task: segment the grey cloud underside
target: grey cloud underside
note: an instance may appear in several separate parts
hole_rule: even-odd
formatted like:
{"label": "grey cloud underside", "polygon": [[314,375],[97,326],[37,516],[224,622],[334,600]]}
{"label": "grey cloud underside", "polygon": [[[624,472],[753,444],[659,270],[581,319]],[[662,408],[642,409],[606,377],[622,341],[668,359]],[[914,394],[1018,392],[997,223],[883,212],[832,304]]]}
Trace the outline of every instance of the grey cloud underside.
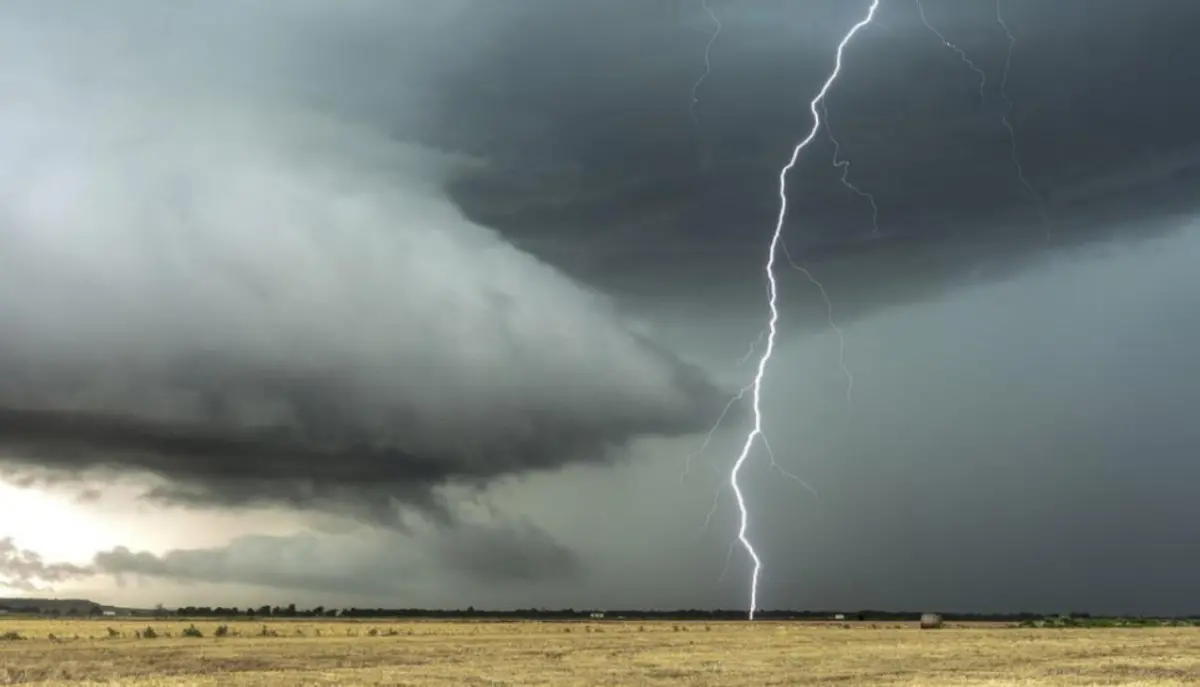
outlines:
{"label": "grey cloud underside", "polygon": [[505,582],[529,582],[550,578],[571,578],[583,574],[584,569],[575,552],[555,540],[546,532],[527,523],[499,530],[478,527],[464,529],[453,536],[440,539],[437,544],[439,555],[450,565],[474,578]]}
{"label": "grey cloud underside", "polygon": [[[976,76],[920,22],[913,2],[883,2],[878,18],[847,50],[843,76],[828,97],[829,122],[851,164],[849,180],[879,201],[880,236],[873,236],[869,205],[840,184],[827,137],[819,135],[789,179],[791,206],[786,235],[792,253],[836,285],[842,319],[854,319],[887,305],[923,299],[974,278],[981,266],[1005,276],[1047,253],[1115,238],[1138,239],[1170,229],[1154,219],[1191,209],[1200,181],[1200,104],[1187,66],[1200,58],[1192,27],[1200,24],[1200,6],[1166,0],[1139,2],[1072,0],[1050,3],[1002,2],[1005,19],[1016,38],[1007,88],[1020,160],[1050,219],[1048,225],[1016,175],[1002,118],[1006,106],[999,90],[1007,45],[992,1],[925,0],[926,16],[987,73],[983,102]],[[559,10],[554,31],[527,30],[495,46],[487,67],[443,91],[447,121],[462,123],[442,134],[494,162],[458,183],[454,196],[470,215],[501,229],[515,241],[580,277],[637,298],[759,300],[764,243],[778,211],[777,171],[811,122],[807,104],[828,71],[839,32],[860,17],[867,2],[771,2],[712,4],[725,26],[712,51],[713,70],[701,87],[697,129],[689,120],[690,88],[703,68],[702,51],[711,28],[698,3],[672,3],[637,22],[631,3],[608,3],[603,22],[582,11]],[[786,305],[818,308],[817,295],[798,292]],[[824,327],[822,317],[804,317],[802,326]],[[489,126],[475,126],[482,110]]]}
{"label": "grey cloud underside", "polygon": [[[166,389],[192,400],[188,411],[166,419],[144,409],[141,414],[103,411],[103,403],[92,402],[79,411],[16,406],[16,398],[71,398],[89,391],[87,374],[57,379],[41,376],[21,366],[10,367],[6,382],[0,386],[0,444],[48,447],[46,458],[61,461],[61,467],[113,464],[136,465],[182,477],[246,479],[305,478],[340,484],[431,484],[450,478],[490,477],[522,469],[551,469],[572,461],[605,460],[604,447],[614,447],[639,434],[687,434],[705,427],[704,418],[720,407],[724,394],[706,379],[702,371],[646,344],[645,352],[669,373],[670,384],[686,402],[677,410],[657,415],[617,411],[606,417],[590,417],[566,408],[541,407],[513,414],[486,442],[470,442],[470,451],[405,450],[406,431],[429,433],[421,423],[438,423],[438,419],[419,416],[420,390],[413,392],[411,401],[378,417],[379,409],[360,396],[352,379],[296,378],[286,381],[231,364],[199,372],[186,371],[173,375]],[[473,428],[469,421],[446,417],[438,431],[469,433]],[[264,422],[246,409],[256,406],[271,407],[281,419]],[[146,382],[147,389],[161,391],[161,379]]]}
{"label": "grey cloud underside", "polygon": [[[326,506],[379,521],[398,523],[394,502],[404,502],[448,515],[431,491],[443,484],[481,485],[500,477],[557,468],[574,463],[598,463],[612,460],[616,450],[636,436],[692,433],[705,429],[725,396],[695,369],[668,359],[667,364],[676,366],[678,387],[696,403],[687,413],[673,416],[623,415],[589,418],[549,409],[514,419],[524,426],[520,431],[501,431],[467,449],[415,453],[405,450],[404,427],[414,421],[402,413],[395,414],[387,434],[357,416],[373,412],[331,389],[315,389],[276,396],[273,401],[293,409],[290,422],[264,426],[246,426],[245,419],[212,409],[236,405],[238,391],[247,389],[248,379],[218,390],[202,383],[177,389],[192,394],[205,389],[212,393],[211,414],[199,414],[190,421],[173,421],[129,414],[20,408],[0,406],[0,442],[11,464],[30,464],[64,473],[98,469],[149,473],[172,480],[147,492],[149,498],[170,503],[243,505],[277,503],[300,507]],[[480,431],[468,422],[461,427],[441,427],[439,433]],[[413,432],[426,437],[431,429],[422,425]],[[269,396],[245,394],[259,403]]]}
{"label": "grey cloud underside", "polygon": [[461,524],[450,530],[441,530],[432,544],[389,532],[370,532],[350,537],[325,537],[310,535],[241,537],[224,546],[201,549],[176,549],[160,554],[120,547],[96,554],[90,569],[96,574],[120,577],[137,576],[170,581],[252,585],[276,589],[306,590],[326,594],[351,592],[389,598],[396,605],[412,601],[402,593],[426,582],[433,571],[440,576],[454,575],[460,584],[516,584],[577,579],[584,571],[577,553],[530,523]]}

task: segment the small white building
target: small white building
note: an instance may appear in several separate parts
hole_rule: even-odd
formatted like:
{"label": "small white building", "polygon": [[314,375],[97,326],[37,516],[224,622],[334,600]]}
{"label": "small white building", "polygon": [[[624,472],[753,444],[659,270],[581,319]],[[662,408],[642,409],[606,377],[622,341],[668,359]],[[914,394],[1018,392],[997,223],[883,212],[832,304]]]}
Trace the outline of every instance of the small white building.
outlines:
{"label": "small white building", "polygon": [[834,619],[835,620],[845,620],[845,615],[841,613],[837,613],[839,614],[835,614]]}
{"label": "small white building", "polygon": [[605,616],[604,612],[593,612],[589,615],[593,619],[603,619]]}

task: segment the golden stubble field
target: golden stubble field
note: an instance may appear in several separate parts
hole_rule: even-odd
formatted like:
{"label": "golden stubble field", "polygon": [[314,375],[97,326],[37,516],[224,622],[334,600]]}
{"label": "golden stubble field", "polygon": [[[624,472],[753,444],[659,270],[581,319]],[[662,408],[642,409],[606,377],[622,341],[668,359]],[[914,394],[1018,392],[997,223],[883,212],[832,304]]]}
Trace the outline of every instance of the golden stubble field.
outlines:
{"label": "golden stubble field", "polygon": [[[231,636],[213,637],[221,621],[195,621],[203,637],[182,637],[187,620],[45,620],[0,618],[0,636],[14,631],[27,639],[0,641],[0,684],[169,686],[184,685],[366,685],[453,686],[706,685],[725,687],[820,684],[861,685],[1135,685],[1152,686],[1200,685],[1200,628],[1106,629],[1026,629],[981,625],[921,631],[915,625],[819,624],[760,622],[588,622],[280,621],[227,623]],[[150,625],[159,638],[134,637]]]}

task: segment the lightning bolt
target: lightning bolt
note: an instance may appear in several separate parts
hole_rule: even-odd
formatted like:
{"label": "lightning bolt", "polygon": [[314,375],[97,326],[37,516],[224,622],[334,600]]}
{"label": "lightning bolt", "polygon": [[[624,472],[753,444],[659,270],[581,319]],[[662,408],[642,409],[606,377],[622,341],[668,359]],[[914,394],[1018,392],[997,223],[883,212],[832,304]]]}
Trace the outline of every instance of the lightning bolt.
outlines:
{"label": "lightning bolt", "polygon": [[843,373],[847,380],[846,397],[848,406],[853,407],[853,399],[854,377],[846,361],[846,342],[843,330],[837,325],[834,315],[834,306],[822,282],[817,280],[811,271],[794,261],[785,243],[781,243],[785,258],[793,268],[801,273],[812,284],[817,288],[826,306],[828,324],[837,335],[839,346],[839,364]]}
{"label": "lightning bolt", "polygon": [[764,434],[761,440],[771,462],[771,467],[773,468],[783,476],[796,482],[802,487],[811,493],[819,502],[819,493],[801,478],[783,468],[777,461],[773,449]]}
{"label": "lightning bolt", "polygon": [[[771,467],[775,468],[780,474],[796,482],[811,493],[819,500],[819,493],[799,477],[783,468],[777,461],[768,441],[765,436],[761,439],[771,461]],[[736,540],[730,543],[721,573],[714,586],[720,586],[727,575]],[[715,512],[718,499],[715,497],[705,522],[705,527]],[[716,497],[719,497],[719,490]]]}
{"label": "lightning bolt", "polygon": [[746,363],[752,355],[758,345],[760,345],[767,332],[768,331],[764,328],[755,339],[749,345],[746,353],[735,361],[735,367],[740,367]]}
{"label": "lightning bolt", "polygon": [[[1019,181],[1037,206],[1039,214],[1046,228],[1046,239],[1050,240],[1049,218],[1039,195],[1026,177],[1018,152],[1016,133],[1009,117],[1014,105],[1007,93],[1007,84],[1011,68],[1012,55],[1016,40],[1003,18],[1001,6],[1002,0],[996,0],[995,13],[997,23],[1003,31],[1008,40],[1005,62],[999,87],[999,93],[1005,104],[1005,109],[1001,116],[1001,122],[1008,134],[1010,146],[1010,160],[1014,167]],[[962,49],[951,41],[928,20],[921,0],[914,0],[922,23],[949,49],[956,53],[962,62],[979,77],[979,89],[981,108],[985,103],[986,73],[972,61]]]}
{"label": "lightning bolt", "polygon": [[[704,53],[704,70],[694,83],[691,90],[691,101],[689,107],[689,114],[698,133],[700,124],[696,109],[699,102],[699,89],[712,70],[711,59],[711,50],[723,28],[722,23],[710,7],[708,0],[702,0],[702,7],[715,27],[705,46]],[[684,469],[680,475],[680,486],[684,484],[691,471],[693,460],[704,453],[716,432],[735,403],[743,399],[750,386],[745,386],[728,402],[707,434],[699,448],[686,457]],[[766,333],[764,328],[755,340],[749,344],[747,352],[734,363],[736,367],[742,366],[753,354],[756,347],[762,340]],[[720,493],[719,489],[714,496],[713,503],[706,517],[702,530],[706,529],[716,509]]]}
{"label": "lightning bolt", "polygon": [[[956,53],[964,64],[979,77],[979,84],[980,106],[984,106],[986,99],[985,91],[986,79],[986,73],[969,58],[964,51],[951,41],[928,21],[921,0],[914,0],[922,23],[941,40],[944,46]],[[1011,55],[1011,43],[1010,45],[1010,57]]]}
{"label": "lightning bolt", "polygon": [[[688,463],[680,478],[680,484],[683,485],[686,476],[690,471],[690,461],[703,453],[706,449],[720,425],[734,403],[741,400],[752,387],[748,385],[741,389],[727,404],[715,424],[709,431],[701,445],[697,450],[688,456]],[[811,486],[801,478],[785,469],[777,461],[768,441],[764,434],[761,438],[771,460],[771,467],[775,468],[780,474],[796,482],[819,500],[819,493]],[[700,531],[706,531],[717,508],[722,489],[718,489],[714,493],[713,500],[707,513]]]}
{"label": "lightning bolt", "polygon": [[768,284],[768,307],[770,312],[765,347],[759,360],[752,387],[752,403],[754,423],[730,472],[729,483],[735,495],[740,514],[737,538],[753,562],[753,570],[751,579],[748,618],[752,621],[757,607],[758,583],[762,565],[761,560],[748,536],[748,510],[738,480],[741,471],[756,441],[764,436],[761,408],[761,389],[766,370],[774,350],[779,314],[777,306],[778,289],[774,273],[774,269],[788,207],[786,176],[796,165],[800,154],[815,138],[820,128],[821,120],[819,107],[841,72],[844,49],[856,34],[873,20],[880,0],[872,0],[865,18],[856,23],[844,36],[837,47],[834,68],[810,104],[813,123],[810,132],[794,147],[788,163],[779,171],[779,191],[780,207],[777,220],[769,246],[768,255],[764,270]]}
{"label": "lightning bolt", "polygon": [[[680,476],[680,486],[684,485],[687,476],[691,471],[692,461],[704,453],[725,418],[735,403],[743,399],[746,393],[751,390],[751,386],[747,385],[739,390],[729,401],[705,437],[699,448],[686,457],[684,469]],[[705,521],[705,528],[712,515],[711,511]],[[746,357],[749,358],[749,352]]]}
{"label": "lightning bolt", "polygon": [[[829,124],[829,119],[826,104],[822,100],[821,105],[822,114],[826,120],[825,129],[829,140],[834,146],[832,166],[841,170],[840,180],[843,185],[857,195],[865,199],[870,203],[872,210],[872,218],[873,236],[878,237],[880,233],[878,221],[879,209],[875,197],[870,193],[864,191],[848,180],[851,163],[849,159],[840,159],[840,142],[835,138],[832,128]],[[809,279],[815,283],[810,274]]]}
{"label": "lightning bolt", "polygon": [[996,22],[1004,32],[1008,40],[1006,55],[999,91],[1002,98],[1006,104],[1006,108],[1001,118],[1002,123],[1009,133],[1010,145],[1010,158],[1016,170],[1018,178],[1037,206],[1040,215],[1046,227],[1046,240],[1050,240],[1051,234],[1048,217],[1040,197],[1026,177],[1018,153],[1018,148],[1015,130],[1009,118],[1014,105],[1006,90],[1016,38],[1012,33],[1002,15],[1001,0],[996,0],[995,11]]}
{"label": "lightning bolt", "polygon": [[711,63],[710,56],[711,50],[723,27],[721,22],[709,5],[708,0],[702,0],[702,7],[712,22],[715,28],[705,47],[704,54],[704,71],[695,82],[691,90],[691,103],[689,109],[689,113],[697,130],[700,124],[696,111],[699,100],[698,92],[702,84],[711,72]]}

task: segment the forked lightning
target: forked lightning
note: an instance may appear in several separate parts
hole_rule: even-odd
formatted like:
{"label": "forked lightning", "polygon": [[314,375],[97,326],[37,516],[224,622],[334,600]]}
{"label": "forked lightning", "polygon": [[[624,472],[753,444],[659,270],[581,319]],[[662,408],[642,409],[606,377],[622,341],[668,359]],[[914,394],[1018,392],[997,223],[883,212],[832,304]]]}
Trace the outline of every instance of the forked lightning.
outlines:
{"label": "forked lightning", "polygon": [[[1015,169],[1017,178],[1037,207],[1039,214],[1046,229],[1046,239],[1050,238],[1049,218],[1041,198],[1027,178],[1019,156],[1015,129],[1010,119],[1010,114],[1015,105],[1007,93],[1007,86],[1016,39],[1003,17],[1001,0],[995,0],[995,20],[1008,40],[1004,65],[998,91],[1006,107],[1001,116],[1001,122],[1008,134],[1010,149],[1010,160]],[[927,19],[922,0],[914,0],[922,23],[949,49],[956,53],[962,62],[979,77],[980,106],[985,105],[986,97],[985,89],[987,80],[986,73],[973,61],[969,58],[964,50],[950,40]]]}
{"label": "forked lightning", "polygon": [[699,88],[711,72],[711,61],[710,56],[712,47],[719,35],[723,27],[719,19],[708,4],[708,0],[702,0],[703,9],[715,27],[705,47],[704,54],[704,70],[693,85],[691,93],[691,101],[689,112],[695,126],[699,129],[699,121],[696,111],[696,107],[699,103]]}
{"label": "forked lightning", "polygon": [[856,34],[873,20],[880,0],[872,0],[865,17],[850,28],[837,46],[833,70],[809,105],[813,120],[811,130],[794,148],[789,160],[779,171],[779,191],[780,207],[776,223],[769,245],[767,260],[764,269],[768,284],[768,301],[769,315],[764,349],[759,359],[751,390],[752,394],[753,425],[731,470],[729,480],[736,499],[740,515],[737,538],[753,562],[748,617],[752,620],[757,609],[758,585],[762,565],[761,560],[748,536],[748,511],[738,480],[741,470],[757,440],[763,436],[763,425],[761,409],[761,390],[766,370],[774,350],[779,314],[777,306],[778,290],[774,272],[788,206],[786,177],[797,163],[800,154],[815,138],[821,127],[821,105],[830,89],[840,75],[844,50]]}
{"label": "forked lightning", "polygon": [[1025,176],[1023,166],[1020,161],[1015,131],[1009,117],[1014,104],[1007,94],[1007,84],[1011,68],[1011,63],[1016,39],[1009,28],[1003,17],[1001,6],[1002,0],[996,0],[995,9],[995,15],[996,21],[1007,37],[1008,42],[1005,63],[1000,84],[1000,94],[1006,104],[1006,108],[1001,120],[1009,134],[1011,158],[1019,180],[1036,204],[1042,220],[1046,227],[1046,239],[1050,240],[1050,231],[1049,218],[1039,195]]}
{"label": "forked lightning", "polygon": [[986,99],[985,87],[986,83],[986,73],[971,60],[962,49],[952,42],[927,19],[921,0],[914,0],[921,20],[925,27],[935,34],[945,47],[956,53],[964,64],[979,77],[979,85],[980,107],[984,106]]}

